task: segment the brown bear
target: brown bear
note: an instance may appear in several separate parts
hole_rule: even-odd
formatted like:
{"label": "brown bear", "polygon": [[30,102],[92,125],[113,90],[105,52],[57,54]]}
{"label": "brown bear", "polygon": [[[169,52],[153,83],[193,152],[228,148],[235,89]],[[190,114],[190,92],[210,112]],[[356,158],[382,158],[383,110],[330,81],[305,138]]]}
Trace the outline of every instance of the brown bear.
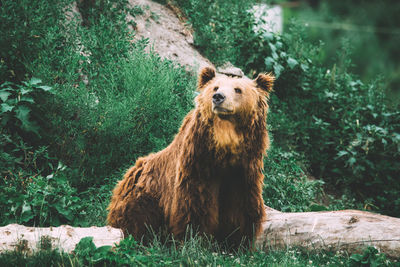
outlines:
{"label": "brown bear", "polygon": [[139,239],[149,234],[148,229],[159,229],[164,227],[178,239],[183,238],[189,224],[201,233],[213,235],[217,240],[236,247],[245,239],[251,241],[261,230],[261,224],[266,217],[262,195],[263,181],[263,158],[269,146],[269,139],[266,127],[266,119],[268,108],[267,101],[273,85],[274,77],[268,74],[260,74],[253,80],[246,77],[231,77],[217,73],[213,68],[207,67],[200,71],[198,86],[199,95],[195,98],[196,106],[184,119],[182,126],[170,145],[162,151],[138,159],[134,166],[130,168],[114,190],[111,202],[109,206],[108,223]]}

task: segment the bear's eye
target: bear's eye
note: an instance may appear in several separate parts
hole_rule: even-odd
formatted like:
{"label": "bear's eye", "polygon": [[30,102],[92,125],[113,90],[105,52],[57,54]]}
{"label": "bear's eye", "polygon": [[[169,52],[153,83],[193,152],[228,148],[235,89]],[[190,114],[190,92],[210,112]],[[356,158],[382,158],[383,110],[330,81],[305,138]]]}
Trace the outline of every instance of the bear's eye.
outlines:
{"label": "bear's eye", "polygon": [[243,91],[239,88],[236,88],[234,89],[236,93],[241,94],[242,92]]}
{"label": "bear's eye", "polygon": [[217,86],[215,87],[214,87],[213,91],[215,91],[215,92],[220,88]]}

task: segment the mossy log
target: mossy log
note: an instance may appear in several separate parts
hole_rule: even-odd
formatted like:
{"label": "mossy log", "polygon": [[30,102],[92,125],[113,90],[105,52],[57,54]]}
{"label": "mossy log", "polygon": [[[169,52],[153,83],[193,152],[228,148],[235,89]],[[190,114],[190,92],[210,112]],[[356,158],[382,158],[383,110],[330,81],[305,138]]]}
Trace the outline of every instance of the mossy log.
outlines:
{"label": "mossy log", "polygon": [[[263,232],[257,239],[256,243],[258,247],[266,250],[290,247],[299,247],[310,250],[317,249],[324,249],[337,251],[342,250],[350,253],[359,252],[366,246],[373,246],[390,257],[400,257],[400,219],[368,212],[353,210],[287,213],[277,211],[267,207],[267,221],[263,223]],[[95,227],[85,228],[66,226],[42,228],[36,227],[27,227],[15,224],[0,227],[0,252],[16,250],[30,252],[48,246],[50,239],[52,248],[58,248],[66,252],[72,252],[82,237],[92,236],[95,246],[113,245],[120,242],[123,237],[122,231],[108,226],[104,227]]]}

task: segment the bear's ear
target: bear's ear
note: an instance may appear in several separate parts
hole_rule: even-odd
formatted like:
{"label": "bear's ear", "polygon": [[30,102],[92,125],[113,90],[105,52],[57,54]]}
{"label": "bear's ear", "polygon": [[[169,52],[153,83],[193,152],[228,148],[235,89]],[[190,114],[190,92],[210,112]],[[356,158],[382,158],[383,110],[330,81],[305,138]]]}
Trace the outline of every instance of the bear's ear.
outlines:
{"label": "bear's ear", "polygon": [[269,74],[259,74],[255,80],[257,87],[263,90],[268,93],[269,93],[272,91],[275,78],[273,75]]}
{"label": "bear's ear", "polygon": [[204,67],[200,72],[198,80],[198,88],[202,88],[202,87],[216,76],[216,74],[215,69],[214,69],[210,67]]}

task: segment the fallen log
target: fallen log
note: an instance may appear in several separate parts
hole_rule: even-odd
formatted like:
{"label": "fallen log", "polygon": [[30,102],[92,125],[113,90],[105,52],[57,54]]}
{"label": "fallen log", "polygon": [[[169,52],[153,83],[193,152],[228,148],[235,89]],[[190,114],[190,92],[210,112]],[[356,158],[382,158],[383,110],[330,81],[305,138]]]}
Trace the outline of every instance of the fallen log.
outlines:
{"label": "fallen log", "polygon": [[14,251],[14,250],[25,253],[30,253],[40,249],[53,249],[57,248],[61,251],[69,253],[73,251],[81,239],[89,236],[93,237],[93,242],[97,247],[104,246],[113,246],[118,243],[123,239],[123,234],[121,230],[109,226],[101,227],[94,227],[84,228],[65,225],[58,227],[49,227],[45,228],[39,227],[28,227],[16,224],[11,224],[0,228],[0,252],[10,251]]}
{"label": "fallen log", "polygon": [[[310,250],[317,249],[324,249],[337,251],[342,250],[350,253],[359,252],[366,246],[373,246],[390,257],[400,257],[400,218],[396,218],[362,211],[352,210],[313,212],[285,213],[266,207],[268,220],[263,223],[263,232],[257,239],[257,246],[266,250],[292,247],[299,247]],[[15,224],[0,227],[0,252],[16,250],[30,252],[39,249],[43,240],[50,240],[52,248],[58,248],[66,252],[72,252],[82,237],[92,236],[95,246],[113,245],[120,242],[123,237],[122,231],[108,226],[84,228],[66,226],[43,228],[27,227]]]}
{"label": "fallen log", "polygon": [[324,249],[338,251],[346,251],[350,253],[359,252],[367,246],[373,246],[390,257],[400,257],[400,218],[396,218],[363,211],[351,210],[312,212],[284,213],[274,210],[267,207],[267,221],[263,223],[263,232],[257,239],[257,245],[265,249],[274,249],[286,247],[301,247],[309,250],[314,249]]}

